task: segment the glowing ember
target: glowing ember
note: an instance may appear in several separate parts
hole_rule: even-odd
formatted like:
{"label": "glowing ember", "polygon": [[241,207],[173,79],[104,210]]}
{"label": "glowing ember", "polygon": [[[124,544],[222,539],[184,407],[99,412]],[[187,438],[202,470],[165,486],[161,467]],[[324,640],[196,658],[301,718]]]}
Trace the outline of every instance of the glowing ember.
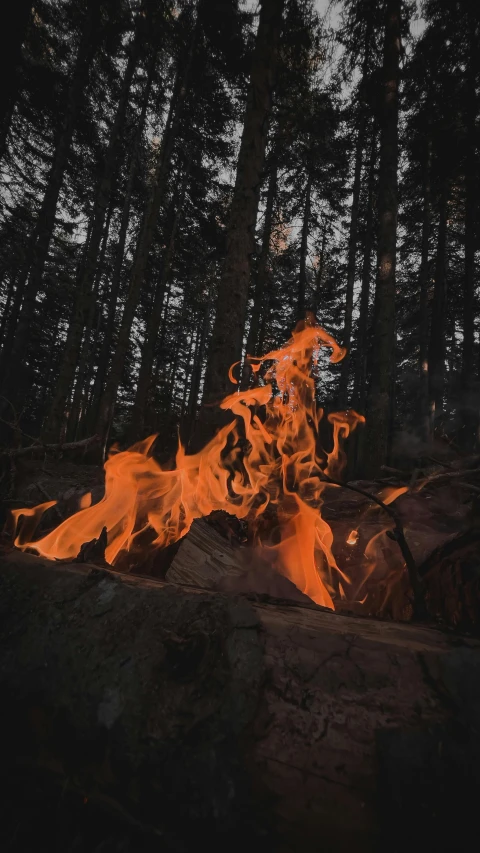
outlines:
{"label": "glowing ember", "polygon": [[[338,478],[346,458],[340,444],[364,418],[353,410],[327,415],[333,429],[333,448],[327,453],[318,446],[318,427],[324,411],[316,407],[313,373],[323,347],[331,348],[330,362],[341,361],[346,351],[326,332],[309,320],[298,325],[287,345],[260,358],[249,359],[255,374],[265,364],[264,384],[229,395],[220,405],[235,416],[199,453],[189,456],[180,444],[173,471],[162,469],[150,453],[155,435],[123,452],[113,452],[105,465],[105,495],[100,502],[90,507],[88,498],[80,510],[43,538],[33,541],[34,531],[41,517],[52,501],[30,510],[14,510],[17,526],[16,547],[31,548],[47,558],[75,558],[83,543],[98,538],[104,525],[107,529],[106,560],[114,566],[126,553],[149,547],[164,548],[186,535],[193,521],[218,509],[248,520],[257,546],[265,548],[274,566],[315,602],[333,608],[333,597],[343,597],[348,578],[341,572],[332,553],[333,533],[321,513],[323,491],[327,486],[322,474]],[[276,522],[265,532],[262,519],[268,506],[268,517]]]}
{"label": "glowing ember", "polygon": [[354,529],[350,533],[346,541],[347,545],[353,546],[357,544],[359,536],[358,530]]}

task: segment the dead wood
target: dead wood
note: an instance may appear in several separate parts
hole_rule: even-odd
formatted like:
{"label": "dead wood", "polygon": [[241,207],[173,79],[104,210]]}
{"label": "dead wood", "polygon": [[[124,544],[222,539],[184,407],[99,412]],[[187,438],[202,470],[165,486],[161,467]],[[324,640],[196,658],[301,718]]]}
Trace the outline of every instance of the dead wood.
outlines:
{"label": "dead wood", "polygon": [[453,537],[437,548],[432,553],[419,569],[426,591],[428,608],[433,617],[449,626],[464,632],[480,634],[480,527],[476,526]]}
{"label": "dead wood", "polygon": [[88,438],[73,442],[50,444],[45,444],[37,440],[32,444],[24,447],[20,447],[2,450],[2,454],[6,456],[16,458],[31,455],[35,455],[45,453],[51,453],[66,452],[74,450],[85,450],[100,442],[99,436],[95,435]]}
{"label": "dead wood", "polygon": [[[341,616],[311,605],[254,601],[70,564],[60,565],[16,552],[0,561],[0,705],[3,790],[0,838],[15,838],[9,850],[58,849],[59,832],[63,850],[73,849],[70,831],[85,840],[75,850],[190,851],[206,844],[209,850],[316,851],[348,851],[458,849],[473,831],[479,791],[480,741],[477,723],[480,698],[480,643],[423,627]],[[110,837],[124,839],[116,848]]]}

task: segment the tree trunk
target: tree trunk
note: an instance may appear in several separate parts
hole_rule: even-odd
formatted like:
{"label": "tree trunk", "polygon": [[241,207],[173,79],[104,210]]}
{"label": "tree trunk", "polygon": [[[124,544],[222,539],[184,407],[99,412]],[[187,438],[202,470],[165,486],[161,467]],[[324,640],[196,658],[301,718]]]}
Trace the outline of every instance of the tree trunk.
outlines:
{"label": "tree trunk", "polygon": [[448,198],[449,194],[448,181],[444,180],[440,195],[439,225],[435,272],[435,280],[433,297],[428,357],[429,367],[429,406],[432,424],[432,429],[441,420],[443,408],[445,369],[446,334],[447,260],[447,238]]}
{"label": "tree trunk", "polygon": [[323,225],[319,259],[315,277],[315,283],[313,300],[312,304],[313,312],[318,319],[318,314],[321,309],[321,304],[323,281],[325,265],[326,246],[327,238],[327,222],[325,221]]}
{"label": "tree trunk", "polygon": [[85,333],[78,359],[77,374],[70,413],[67,420],[67,437],[71,440],[80,438],[78,433],[80,422],[84,418],[86,401],[88,394],[86,386],[90,383],[93,370],[92,360],[93,348],[92,333],[96,309],[100,311],[99,297],[101,280],[104,272],[104,262],[109,236],[111,218],[113,213],[114,205],[112,200],[105,225],[100,254],[97,260],[97,268],[85,325]]}
{"label": "tree trunk", "polygon": [[144,437],[146,411],[149,387],[152,379],[152,372],[155,353],[155,346],[161,321],[164,297],[167,283],[170,273],[174,255],[176,237],[182,216],[186,190],[190,167],[190,160],[185,167],[182,183],[176,201],[176,208],[172,223],[166,251],[163,259],[161,276],[156,288],[153,304],[148,314],[148,319],[142,352],[136,392],[131,415],[131,439],[135,440]]}
{"label": "tree trunk", "polygon": [[419,342],[419,364],[421,436],[423,441],[427,444],[432,440],[429,403],[429,372],[428,353],[429,331],[429,306],[428,301],[429,279],[429,253],[431,222],[431,140],[428,138],[425,162],[423,169],[424,180],[423,193],[423,213],[421,247],[421,260],[419,277],[420,303]]}
{"label": "tree trunk", "polygon": [[68,92],[65,112],[37,222],[29,242],[23,277],[18,284],[19,291],[24,294],[18,322],[11,351],[1,353],[6,372],[9,365],[16,365],[16,369],[6,373],[3,379],[3,396],[14,402],[20,400],[25,390],[20,367],[25,361],[30,326],[36,310],[36,298],[41,286],[44,269],[54,228],[56,208],[68,158],[79,107],[98,40],[97,34],[100,9],[98,3],[93,0],[89,0],[85,16],[82,34],[72,79]]}
{"label": "tree trunk", "polygon": [[[261,251],[259,258],[253,298],[253,303],[249,330],[247,335],[246,352],[249,356],[261,354],[257,351],[261,315],[265,310],[265,296],[269,267],[274,205],[277,193],[277,180],[278,164],[275,153],[272,158],[266,202]],[[250,370],[245,360],[242,378],[244,387],[248,386],[250,375]]]}
{"label": "tree trunk", "polygon": [[[366,407],[367,379],[367,366],[369,362],[369,327],[372,257],[375,234],[374,220],[377,146],[377,135],[375,125],[372,129],[372,136],[368,172],[367,194],[365,218],[365,231],[363,252],[359,312],[356,334],[356,353],[353,390],[353,405],[356,410],[363,414]],[[357,429],[349,440],[348,467],[348,480],[357,475],[363,457],[365,436],[365,429]]]}
{"label": "tree trunk", "polygon": [[188,444],[192,436],[198,406],[202,372],[202,368],[204,360],[205,349],[210,323],[210,317],[212,302],[212,285],[210,285],[208,296],[205,306],[201,331],[192,374],[192,380],[189,395],[187,414],[187,421],[184,427],[184,443]]}
{"label": "tree trunk", "polygon": [[159,212],[165,193],[169,166],[179,128],[188,87],[191,67],[197,37],[199,20],[197,15],[183,68],[178,68],[171,99],[170,106],[151,190],[144,214],[141,230],[138,241],[129,289],[126,298],[115,350],[101,401],[96,431],[106,442],[109,432],[119,386],[121,381],[130,339],[130,332],[144,280],[152,243],[157,225]]}
{"label": "tree trunk", "polygon": [[478,407],[479,397],[478,380],[476,376],[474,330],[476,313],[475,294],[475,266],[476,238],[478,204],[477,200],[478,188],[477,122],[477,102],[476,87],[478,60],[478,39],[476,22],[472,10],[469,14],[470,38],[466,86],[466,108],[465,121],[467,137],[467,147],[465,169],[465,230],[464,247],[465,253],[463,315],[463,337],[460,404],[463,426],[461,444],[468,451],[473,451],[478,441],[478,428],[479,424]]}
{"label": "tree trunk", "polygon": [[401,44],[400,15],[401,0],[387,0],[383,69],[384,80],[383,99],[383,113],[381,130],[378,211],[379,218],[377,272],[373,337],[374,355],[367,405],[367,423],[362,464],[364,476],[374,476],[382,464],[387,462],[389,450],[392,397],[391,379],[395,360],[395,278],[398,201],[398,105],[399,63]]}
{"label": "tree trunk", "polygon": [[453,637],[431,629],[338,615],[317,607],[269,599],[261,602],[117,574],[88,566],[54,564],[28,555],[14,554],[2,559],[0,659],[2,779],[0,842],[13,853],[32,849],[152,851],[192,851],[206,837],[212,852],[255,850],[314,853],[321,847],[331,853],[468,849],[458,839],[459,826],[464,839],[475,838],[479,780],[478,687],[480,648],[477,640]]}
{"label": "tree trunk", "polygon": [[141,45],[138,28],[129,54],[116,113],[104,158],[102,174],[98,183],[91,221],[90,238],[86,247],[81,275],[77,284],[75,306],[69,327],[55,393],[49,414],[46,421],[43,438],[48,441],[58,438],[65,415],[65,405],[73,384],[79,358],[86,315],[91,298],[91,293],[107,211],[111,198],[113,182],[117,167],[120,140],[125,121],[133,78],[137,65]]}
{"label": "tree trunk", "polygon": [[114,261],[111,285],[107,308],[107,317],[90,406],[87,420],[89,433],[93,431],[98,417],[100,402],[112,347],[117,306],[120,290],[127,235],[130,218],[130,212],[133,189],[139,163],[140,148],[151,91],[157,55],[153,52],[147,71],[147,76],[143,93],[141,111],[132,145],[130,162]]}
{"label": "tree trunk", "polygon": [[307,282],[306,265],[308,250],[308,241],[311,211],[311,201],[312,181],[310,175],[306,183],[302,227],[300,251],[300,258],[299,279],[297,301],[296,312],[296,320],[304,319],[305,315],[306,301],[306,288]]}
{"label": "tree trunk", "polygon": [[362,69],[362,78],[359,89],[360,111],[355,149],[355,161],[352,191],[352,202],[350,216],[350,223],[347,258],[347,275],[345,301],[344,324],[342,344],[348,351],[341,364],[338,400],[340,409],[346,409],[348,401],[348,384],[351,364],[350,353],[353,319],[353,304],[358,234],[358,222],[360,199],[361,179],[366,130],[366,106],[363,102],[362,96],[366,85],[369,69],[373,23],[373,9],[367,12],[368,16],[365,35],[364,54]]}
{"label": "tree trunk", "polygon": [[271,109],[276,60],[283,10],[284,0],[262,0],[252,66],[234,191],[226,233],[226,255],[217,300],[215,321],[210,345],[204,390],[204,405],[202,409],[199,441],[210,436],[221,419],[220,412],[211,405],[218,402],[234,388],[228,377],[230,365],[241,360],[244,328],[250,278],[250,263],[254,248],[254,239],[269,120]]}
{"label": "tree trunk", "polygon": [[32,13],[32,0],[15,0],[17,1],[8,5],[8,21],[5,15],[0,32],[0,79],[2,83],[0,90],[0,160],[4,157],[7,146],[7,140],[13,112],[17,98],[21,74],[20,69],[22,54],[22,46],[25,39],[27,29]]}
{"label": "tree trunk", "polygon": [[[377,140],[375,127],[373,128],[369,164],[368,177],[367,200],[365,218],[365,235],[363,253],[359,314],[357,330],[357,348],[354,379],[353,399],[355,408],[362,414],[365,410],[367,381],[367,354],[370,296],[371,268],[374,239],[374,209],[375,187],[375,171],[377,152]],[[356,431],[357,438],[360,433]]]}
{"label": "tree trunk", "polygon": [[0,324],[0,340],[4,339],[5,332],[8,326],[10,318],[11,305],[14,301],[16,292],[15,287],[15,278],[12,272],[9,278],[5,303],[2,314],[2,318]]}

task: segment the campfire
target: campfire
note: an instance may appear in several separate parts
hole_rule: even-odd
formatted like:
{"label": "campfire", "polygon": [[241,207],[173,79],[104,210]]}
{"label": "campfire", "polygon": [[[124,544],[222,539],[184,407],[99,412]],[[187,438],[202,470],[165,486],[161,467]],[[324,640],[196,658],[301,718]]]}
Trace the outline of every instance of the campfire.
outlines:
{"label": "campfire", "polygon": [[[315,381],[323,349],[330,350],[330,362],[337,363],[345,356],[345,350],[311,318],[297,325],[288,344],[263,356],[248,359],[255,378],[254,386],[229,395],[219,404],[233,416],[199,453],[189,455],[180,443],[173,468],[160,467],[152,452],[157,436],[150,437],[122,452],[112,449],[105,465],[105,496],[92,506],[90,494],[83,496],[79,510],[41,538],[34,537],[42,516],[55,502],[50,500],[35,507],[13,510],[16,532],[15,545],[51,559],[75,559],[85,544],[106,537],[105,559],[111,566],[133,569],[147,550],[167,548],[187,534],[193,521],[220,509],[248,522],[250,547],[315,603],[333,609],[340,600],[363,602],[362,589],[384,551],[389,525],[372,537],[355,565],[355,578],[340,565],[334,554],[334,533],[321,511],[328,491],[336,490],[346,462],[343,442],[365,419],[352,409],[326,415],[332,431],[331,449],[319,447],[319,426],[325,412],[317,406]],[[406,487],[383,489],[382,501],[386,506],[406,491]],[[359,544],[359,532],[355,527],[343,540],[351,549]],[[235,383],[231,367],[230,378]]]}

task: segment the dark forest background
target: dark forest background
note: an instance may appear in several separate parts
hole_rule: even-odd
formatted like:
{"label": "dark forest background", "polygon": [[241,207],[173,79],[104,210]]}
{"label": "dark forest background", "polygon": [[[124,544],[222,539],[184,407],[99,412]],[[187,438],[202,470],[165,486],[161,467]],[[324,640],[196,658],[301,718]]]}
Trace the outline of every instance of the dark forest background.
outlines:
{"label": "dark forest background", "polygon": [[[165,453],[174,449],[178,435],[194,446],[199,423],[212,430],[217,411],[208,405],[232,390],[227,368],[245,352],[260,355],[284,343],[307,310],[349,350],[343,364],[326,366],[317,379],[318,401],[327,411],[351,406],[367,416],[367,425],[350,446],[350,471],[374,476],[380,465],[445,453],[472,453],[478,446],[480,369],[478,268],[479,230],[479,10],[471,2],[343,0],[323,19],[312,0],[264,0],[258,4],[229,0],[15,0],[1,33],[0,146],[1,211],[0,216],[0,433],[2,444],[77,441],[94,434],[126,444],[158,431]],[[243,384],[253,381],[247,368],[236,371]]]}

